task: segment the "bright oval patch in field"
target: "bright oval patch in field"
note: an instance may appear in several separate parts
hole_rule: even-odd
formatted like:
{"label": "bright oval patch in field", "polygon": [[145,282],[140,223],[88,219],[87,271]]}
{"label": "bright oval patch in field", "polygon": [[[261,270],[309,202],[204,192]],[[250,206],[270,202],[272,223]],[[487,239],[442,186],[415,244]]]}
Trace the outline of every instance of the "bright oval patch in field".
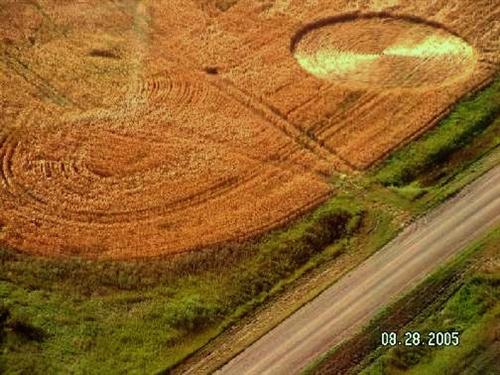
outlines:
{"label": "bright oval patch in field", "polygon": [[375,85],[385,87],[414,87],[446,85],[465,78],[472,72],[476,64],[476,54],[473,48],[461,38],[432,23],[413,18],[391,17],[384,15],[367,15],[365,16],[349,16],[326,20],[308,26],[299,33],[292,47],[294,56],[303,69],[315,76],[326,80],[356,84]]}

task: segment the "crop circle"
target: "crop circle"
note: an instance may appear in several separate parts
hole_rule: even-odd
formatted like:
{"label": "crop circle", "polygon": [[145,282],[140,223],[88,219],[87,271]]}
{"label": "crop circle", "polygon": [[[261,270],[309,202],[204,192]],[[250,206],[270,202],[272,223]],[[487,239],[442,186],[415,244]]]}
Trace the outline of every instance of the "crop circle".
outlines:
{"label": "crop circle", "polygon": [[439,24],[414,17],[404,16],[392,16],[385,14],[352,14],[326,19],[307,25],[292,39],[292,51],[296,60],[303,69],[316,77],[330,81],[371,86],[415,88],[425,86],[437,86],[446,85],[465,78],[472,72],[476,63],[476,54],[474,49],[464,40]]}

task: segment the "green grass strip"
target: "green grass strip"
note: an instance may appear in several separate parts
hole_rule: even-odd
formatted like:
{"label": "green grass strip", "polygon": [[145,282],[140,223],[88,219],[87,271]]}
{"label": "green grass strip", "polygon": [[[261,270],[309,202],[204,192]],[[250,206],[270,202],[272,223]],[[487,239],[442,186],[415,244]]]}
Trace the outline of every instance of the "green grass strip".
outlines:
{"label": "green grass strip", "polygon": [[500,76],[497,76],[493,83],[481,91],[459,102],[452,111],[450,115],[440,122],[438,126],[419,139],[397,151],[387,160],[375,174],[375,178],[384,185],[402,186],[411,182],[432,165],[446,161],[448,156],[471,141],[475,136],[487,128],[498,116],[500,112]]}

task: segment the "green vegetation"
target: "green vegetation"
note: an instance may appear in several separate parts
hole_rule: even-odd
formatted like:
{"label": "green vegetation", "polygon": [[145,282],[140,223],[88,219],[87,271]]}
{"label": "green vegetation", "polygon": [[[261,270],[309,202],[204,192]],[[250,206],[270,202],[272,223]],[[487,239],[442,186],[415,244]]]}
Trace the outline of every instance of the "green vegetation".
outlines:
{"label": "green vegetation", "polygon": [[[500,227],[473,244],[460,255],[427,278],[411,291],[383,310],[366,326],[360,334],[334,348],[313,363],[305,370],[304,374],[340,373],[347,374],[389,374],[412,373],[417,374],[466,373],[484,374],[491,370],[495,359],[494,335],[491,328],[497,326],[500,318],[500,288],[500,270],[490,266],[499,260],[498,245],[500,238]],[[382,347],[380,341],[381,331],[398,331],[399,338],[407,331],[418,331],[424,336],[430,331],[456,331],[460,331],[460,345],[456,347],[410,347],[400,346],[392,348]]]}
{"label": "green vegetation", "polygon": [[[460,102],[453,110],[450,115],[446,118],[434,129],[430,131],[420,139],[398,151],[385,162],[375,175],[376,179],[386,186],[392,185],[397,186],[406,185],[419,178],[428,174],[439,165],[445,164],[454,152],[471,143],[475,137],[484,131],[496,120],[500,112],[500,76],[493,83],[482,91]],[[497,120],[494,133],[490,147],[497,147],[500,143],[500,125]]]}
{"label": "green vegetation", "polygon": [[[239,316],[266,298],[275,285],[291,277],[297,277],[297,270],[335,241],[352,234],[358,229],[362,218],[362,209],[347,198],[334,198],[311,215],[285,230],[276,232],[238,252],[247,254],[239,258],[231,255],[231,249],[224,249],[215,254],[207,254],[207,265],[198,258],[173,265],[161,260],[134,263],[100,262],[72,259],[64,261],[30,257],[5,250],[0,250],[0,287],[2,331],[0,369],[11,372],[79,372],[90,369],[100,373],[108,373],[138,371],[155,372],[171,365],[201,345]],[[221,258],[217,261],[209,260],[209,256]]]}
{"label": "green vegetation", "polygon": [[[478,272],[473,268],[469,268],[469,272],[460,279],[461,286],[449,299],[435,303],[413,323],[404,327],[403,331],[418,331],[425,335],[430,331],[457,331],[461,333],[460,345],[456,347],[400,347],[389,350],[376,359],[362,374],[385,374],[396,373],[404,371],[413,374],[440,374],[444,372],[479,374],[495,373],[494,365],[495,355],[490,355],[495,341],[495,336],[491,329],[500,323],[500,269]],[[489,251],[498,262],[498,243],[500,243],[500,230],[497,229],[488,239],[468,252],[469,256],[474,252],[479,250],[483,254],[475,259],[476,268],[481,267],[490,257],[483,255]],[[466,259],[454,264],[448,272],[458,272],[458,267],[462,267]]]}
{"label": "green vegetation", "polygon": [[440,374],[445,373],[451,369],[456,373],[465,374],[476,374],[480,375],[489,374],[493,375],[497,373],[499,360],[498,356],[499,350],[499,346],[492,332],[492,328],[500,325],[500,309],[498,305],[497,306],[478,318],[476,322],[470,324],[463,332],[461,339],[461,343],[459,348],[444,348],[421,359],[414,367],[410,369],[409,373],[414,374]]}
{"label": "green vegetation", "polygon": [[421,187],[419,181],[415,181],[409,184],[400,187],[392,186],[391,185],[390,189],[401,197],[408,201],[413,202],[422,197],[427,193],[426,189]]}

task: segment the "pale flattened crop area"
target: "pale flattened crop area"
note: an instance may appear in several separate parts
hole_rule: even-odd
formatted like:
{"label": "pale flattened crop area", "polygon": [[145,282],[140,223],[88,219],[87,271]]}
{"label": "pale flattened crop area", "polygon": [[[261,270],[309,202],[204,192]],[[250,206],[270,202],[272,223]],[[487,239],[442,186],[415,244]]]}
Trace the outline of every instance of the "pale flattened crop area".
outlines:
{"label": "pale flattened crop area", "polygon": [[296,43],[294,55],[300,65],[308,72],[320,78],[338,82],[343,81],[352,84],[389,87],[414,87],[449,85],[465,78],[472,73],[477,63],[475,49],[462,39],[448,32],[442,28],[409,19],[374,15],[352,19],[334,21],[310,30]]}
{"label": "pale flattened crop area", "polygon": [[367,69],[368,64],[375,61],[380,57],[376,54],[366,54],[335,50],[319,50],[309,56],[298,53],[295,56],[301,66],[307,71],[322,78],[328,78],[331,74],[336,75],[349,74],[360,70]]}
{"label": "pale flattened crop area", "polygon": [[472,58],[474,55],[474,51],[472,47],[457,37],[453,36],[444,37],[446,36],[432,35],[413,45],[406,43],[392,45],[384,50],[382,54],[389,56],[398,56],[422,58],[428,58],[451,55],[462,56],[465,58]]}

